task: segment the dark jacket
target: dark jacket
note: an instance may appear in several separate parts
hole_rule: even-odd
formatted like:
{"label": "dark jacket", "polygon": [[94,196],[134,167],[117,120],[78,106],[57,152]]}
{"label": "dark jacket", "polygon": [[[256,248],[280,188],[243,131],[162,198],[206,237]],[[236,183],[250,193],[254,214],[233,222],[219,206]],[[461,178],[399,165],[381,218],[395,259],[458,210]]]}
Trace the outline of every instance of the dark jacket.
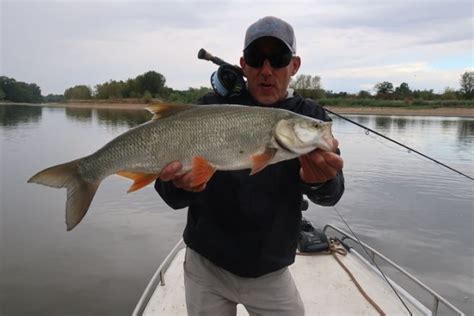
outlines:
{"label": "dark jacket", "polygon": [[[157,181],[154,187],[167,204],[175,209],[189,207],[186,227],[183,236],[185,243],[191,248],[222,268],[242,277],[258,277],[290,265],[294,261],[300,227],[303,193],[316,204],[327,206],[334,205],[342,196],[344,189],[344,181],[342,172],[338,173],[337,177],[323,184],[311,185],[304,184],[299,176],[300,163],[297,158],[268,166],[253,176],[249,176],[249,170],[229,171],[217,171],[208,183],[205,190],[198,193],[194,193],[178,189],[170,182]],[[297,95],[275,105],[275,106],[323,120],[330,120],[323,109],[313,101]],[[200,104],[241,104],[253,106],[257,103],[247,94],[230,98],[222,98],[212,93],[200,99]]]}

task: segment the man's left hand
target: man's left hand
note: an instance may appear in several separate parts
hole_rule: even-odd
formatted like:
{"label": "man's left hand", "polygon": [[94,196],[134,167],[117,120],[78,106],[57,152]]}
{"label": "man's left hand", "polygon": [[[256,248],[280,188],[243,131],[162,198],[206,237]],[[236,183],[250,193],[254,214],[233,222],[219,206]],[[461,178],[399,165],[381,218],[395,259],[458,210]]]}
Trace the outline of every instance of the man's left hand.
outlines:
{"label": "man's left hand", "polygon": [[338,171],[342,170],[343,166],[343,160],[336,152],[338,145],[338,141],[334,138],[333,147],[333,151],[324,151],[320,149],[317,149],[309,153],[299,157],[301,167],[300,172],[300,176],[303,181],[308,184],[315,183],[323,183],[335,177]]}

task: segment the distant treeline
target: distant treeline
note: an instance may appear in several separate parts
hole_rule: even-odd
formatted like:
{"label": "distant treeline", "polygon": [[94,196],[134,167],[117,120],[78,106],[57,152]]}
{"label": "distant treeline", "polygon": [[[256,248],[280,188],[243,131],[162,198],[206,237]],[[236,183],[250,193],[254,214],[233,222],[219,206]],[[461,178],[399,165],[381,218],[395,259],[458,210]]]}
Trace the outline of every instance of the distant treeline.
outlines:
{"label": "distant treeline", "polygon": [[0,78],[0,100],[6,100],[14,102],[39,103],[43,101],[43,97],[39,86],[33,83],[18,82],[14,79],[2,76]]}
{"label": "distant treeline", "polygon": [[[399,87],[394,87],[392,83],[387,81],[381,82],[376,84],[372,90],[376,93],[372,94],[366,90],[360,90],[357,94],[352,94],[345,92],[334,92],[330,90],[325,90],[321,88],[321,80],[319,76],[303,75],[298,76],[289,85],[305,97],[311,98],[316,100],[327,99],[336,99],[340,100],[347,99],[364,99],[362,100],[375,99],[372,103],[376,103],[375,100],[388,100],[401,101],[410,103],[423,104],[423,101],[467,100],[474,100],[474,72],[465,72],[460,79],[460,90],[447,87],[443,93],[435,93],[433,89],[427,90],[411,90],[407,82],[401,83]],[[389,102],[395,105],[396,102]]]}
{"label": "distant treeline", "polygon": [[[150,71],[126,81],[117,81],[113,80],[97,85],[93,89],[85,85],[77,85],[66,89],[63,95],[50,94],[42,97],[40,87],[33,83],[20,82],[4,76],[0,77],[0,101],[35,103],[48,102],[62,102],[70,100],[107,100],[140,99],[144,102],[155,100],[180,103],[193,103],[200,97],[213,90],[207,87],[191,88],[184,90],[174,90],[166,85],[166,78],[161,74],[154,71]],[[395,105],[425,105],[437,100],[439,104],[448,104],[452,106],[473,106],[474,94],[474,72],[465,72],[460,79],[460,89],[446,88],[443,93],[436,93],[432,90],[411,90],[407,82],[403,82],[397,88],[387,81],[377,83],[373,89],[373,94],[363,89],[355,94],[344,92],[337,92],[321,89],[321,80],[319,76],[299,75],[289,85],[305,97],[323,101],[327,104],[338,105],[342,103],[346,105],[373,106],[379,106],[383,103]]]}

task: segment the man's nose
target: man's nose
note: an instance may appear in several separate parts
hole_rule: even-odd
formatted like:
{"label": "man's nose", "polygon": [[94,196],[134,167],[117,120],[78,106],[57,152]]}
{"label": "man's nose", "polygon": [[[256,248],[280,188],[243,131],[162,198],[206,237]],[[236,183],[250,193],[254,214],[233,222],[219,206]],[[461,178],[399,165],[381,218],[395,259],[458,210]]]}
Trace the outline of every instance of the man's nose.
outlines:
{"label": "man's nose", "polygon": [[272,74],[273,68],[270,63],[271,62],[267,59],[265,59],[262,66],[261,71],[262,75],[263,74],[269,75]]}

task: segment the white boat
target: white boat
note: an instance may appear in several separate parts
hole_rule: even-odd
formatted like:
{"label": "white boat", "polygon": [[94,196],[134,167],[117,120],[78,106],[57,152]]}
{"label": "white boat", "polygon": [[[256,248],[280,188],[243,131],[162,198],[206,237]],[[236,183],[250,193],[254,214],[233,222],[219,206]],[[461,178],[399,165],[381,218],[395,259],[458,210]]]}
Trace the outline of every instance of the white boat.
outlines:
{"label": "white boat", "polygon": [[[323,230],[324,234],[329,237],[332,242],[332,251],[321,252],[311,255],[299,253],[290,269],[305,306],[306,315],[464,315],[464,313],[440,295],[382,254],[366,244],[362,243],[363,247],[358,252],[355,248],[359,243],[355,237],[332,225],[326,225]],[[184,243],[181,239],[157,270],[142,295],[132,315],[186,315],[183,272],[183,265],[185,250]],[[397,282],[383,275],[377,266],[382,264],[392,271],[397,271]],[[424,305],[418,297],[430,297],[432,302],[431,306]],[[239,304],[237,310],[237,315],[249,315],[244,307]],[[414,291],[409,291],[409,283],[419,288]]]}

